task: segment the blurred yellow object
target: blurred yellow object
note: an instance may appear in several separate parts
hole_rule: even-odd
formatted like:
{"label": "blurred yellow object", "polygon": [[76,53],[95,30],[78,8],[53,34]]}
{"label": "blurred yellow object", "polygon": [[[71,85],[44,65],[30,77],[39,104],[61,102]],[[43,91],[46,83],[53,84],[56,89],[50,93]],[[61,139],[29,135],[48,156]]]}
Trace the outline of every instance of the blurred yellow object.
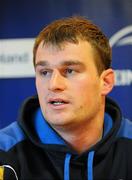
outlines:
{"label": "blurred yellow object", "polygon": [[0,166],[0,180],[3,180],[4,172],[4,167]]}

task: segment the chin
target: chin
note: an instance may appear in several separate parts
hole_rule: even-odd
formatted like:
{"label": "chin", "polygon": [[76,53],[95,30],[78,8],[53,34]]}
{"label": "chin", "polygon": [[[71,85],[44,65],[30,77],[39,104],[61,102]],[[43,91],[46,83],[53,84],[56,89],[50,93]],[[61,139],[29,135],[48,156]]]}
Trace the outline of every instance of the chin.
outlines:
{"label": "chin", "polygon": [[59,126],[57,127],[61,126],[59,127],[64,126],[66,126],[71,123],[71,120],[70,120],[66,118],[64,119],[65,118],[61,118],[61,116],[52,118],[54,117],[52,116],[51,118],[49,117],[46,118],[48,123],[52,126]]}

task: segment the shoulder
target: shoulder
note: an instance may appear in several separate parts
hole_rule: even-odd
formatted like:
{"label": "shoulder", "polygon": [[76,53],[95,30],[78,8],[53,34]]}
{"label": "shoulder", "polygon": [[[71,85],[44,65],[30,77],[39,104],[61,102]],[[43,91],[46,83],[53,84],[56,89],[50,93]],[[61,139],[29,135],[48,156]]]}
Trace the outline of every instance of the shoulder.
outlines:
{"label": "shoulder", "polygon": [[22,130],[18,124],[17,122],[14,122],[5,128],[0,130],[0,150],[7,151],[21,141],[25,139],[25,136]]}

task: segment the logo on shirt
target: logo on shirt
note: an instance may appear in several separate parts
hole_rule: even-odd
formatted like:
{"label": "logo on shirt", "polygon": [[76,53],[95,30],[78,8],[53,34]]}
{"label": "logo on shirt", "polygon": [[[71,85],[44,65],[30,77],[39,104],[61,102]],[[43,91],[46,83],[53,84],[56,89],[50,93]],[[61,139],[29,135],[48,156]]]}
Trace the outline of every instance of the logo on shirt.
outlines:
{"label": "logo on shirt", "polygon": [[8,169],[15,179],[18,180],[18,178],[17,174],[15,170],[12,166],[8,165],[3,165],[1,166],[0,167],[0,180],[4,180],[4,170],[5,172],[7,168]]}

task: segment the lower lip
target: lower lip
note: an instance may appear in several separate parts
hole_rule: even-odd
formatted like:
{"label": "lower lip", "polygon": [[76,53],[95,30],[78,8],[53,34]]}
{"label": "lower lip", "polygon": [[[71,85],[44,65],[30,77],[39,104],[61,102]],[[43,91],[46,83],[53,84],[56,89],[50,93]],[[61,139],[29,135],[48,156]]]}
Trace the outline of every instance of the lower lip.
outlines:
{"label": "lower lip", "polygon": [[52,104],[49,103],[48,106],[53,109],[56,110],[60,110],[66,108],[69,104],[70,103],[60,104],[56,104],[58,105]]}

